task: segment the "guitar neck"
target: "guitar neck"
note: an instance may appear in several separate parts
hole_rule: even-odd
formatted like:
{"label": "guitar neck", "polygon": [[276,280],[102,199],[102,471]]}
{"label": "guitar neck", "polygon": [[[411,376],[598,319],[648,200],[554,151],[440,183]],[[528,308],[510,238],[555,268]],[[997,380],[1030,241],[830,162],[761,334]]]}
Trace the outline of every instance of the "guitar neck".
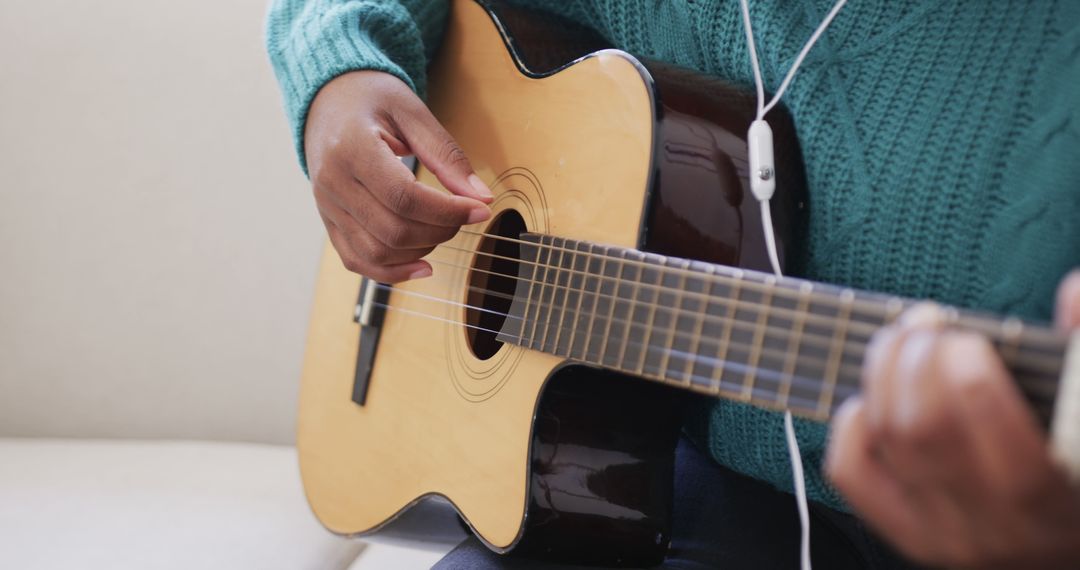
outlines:
{"label": "guitar neck", "polygon": [[[892,322],[915,301],[762,273],[538,234],[521,234],[518,280],[509,315],[498,337],[502,341],[693,391],[776,409],[788,409],[799,415],[825,421],[844,399],[858,392],[861,363],[873,333]],[[1045,328],[946,307],[942,310],[946,326],[985,334],[992,342],[1040,418],[1046,423],[1052,417],[1067,339]]]}

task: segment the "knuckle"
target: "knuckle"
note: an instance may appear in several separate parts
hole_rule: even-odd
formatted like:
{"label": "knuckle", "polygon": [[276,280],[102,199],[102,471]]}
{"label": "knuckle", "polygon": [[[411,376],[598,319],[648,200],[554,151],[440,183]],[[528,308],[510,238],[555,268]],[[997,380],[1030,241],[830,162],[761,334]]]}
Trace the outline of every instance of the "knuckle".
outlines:
{"label": "knuckle", "polygon": [[363,263],[359,261],[359,259],[353,255],[349,254],[342,254],[338,253],[344,266],[348,271],[359,274],[364,274],[365,267]]}
{"label": "knuckle", "polygon": [[340,157],[348,154],[348,146],[345,141],[345,137],[336,136],[332,136],[327,139],[325,148],[329,157]]}
{"label": "knuckle", "polygon": [[403,215],[409,213],[414,209],[416,200],[412,183],[407,181],[401,181],[390,185],[387,190],[387,206],[396,213]]}
{"label": "knuckle", "polygon": [[406,247],[410,244],[413,237],[413,232],[410,224],[403,221],[393,221],[388,224],[382,237],[383,241],[389,246],[395,248],[402,248]]}
{"label": "knuckle", "polygon": [[371,226],[371,212],[369,207],[360,198],[355,198],[349,201],[348,206],[349,213],[360,227],[367,228]]}
{"label": "knuckle", "polygon": [[309,170],[313,189],[318,192],[321,189],[328,190],[336,185],[336,178],[333,173],[331,168],[329,168],[325,165],[320,163],[316,165],[312,165]]}
{"label": "knuckle", "polygon": [[381,245],[375,245],[370,247],[367,253],[367,256],[370,261],[376,265],[384,265],[389,261],[392,251],[387,246]]}
{"label": "knuckle", "polygon": [[439,154],[445,164],[451,167],[458,167],[468,165],[469,163],[467,156],[457,143],[451,139],[447,139],[442,142],[440,147]]}
{"label": "knuckle", "polygon": [[346,138],[337,133],[329,133],[322,136],[319,144],[320,156],[324,158],[315,162],[321,164],[328,161],[333,162],[338,157],[348,154],[348,146]]}
{"label": "knuckle", "polygon": [[932,414],[921,415],[911,420],[900,423],[891,429],[894,444],[916,449],[927,449],[937,444],[948,432],[948,422],[941,413],[930,413]]}

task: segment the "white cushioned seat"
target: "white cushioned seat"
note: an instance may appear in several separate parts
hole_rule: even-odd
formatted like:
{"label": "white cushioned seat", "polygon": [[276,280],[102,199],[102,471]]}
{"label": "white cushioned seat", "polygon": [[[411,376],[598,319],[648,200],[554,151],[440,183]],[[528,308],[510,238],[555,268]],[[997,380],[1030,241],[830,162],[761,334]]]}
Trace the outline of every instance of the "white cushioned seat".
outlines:
{"label": "white cushioned seat", "polygon": [[303,496],[294,447],[257,444],[173,441],[38,439],[0,439],[0,568],[55,570],[69,568],[152,569],[251,569],[326,570],[348,568],[365,546],[360,541],[341,539],[324,530],[309,511]]}

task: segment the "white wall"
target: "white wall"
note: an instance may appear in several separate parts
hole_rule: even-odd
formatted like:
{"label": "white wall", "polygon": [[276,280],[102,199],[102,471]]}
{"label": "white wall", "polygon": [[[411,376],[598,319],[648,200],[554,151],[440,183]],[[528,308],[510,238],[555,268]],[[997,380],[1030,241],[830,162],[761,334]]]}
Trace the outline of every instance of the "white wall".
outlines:
{"label": "white wall", "polygon": [[262,49],[263,0],[113,0],[106,2],[67,0],[3,0],[0,13],[0,435],[179,437],[291,442],[296,389],[321,232],[307,186],[297,168],[272,73]]}

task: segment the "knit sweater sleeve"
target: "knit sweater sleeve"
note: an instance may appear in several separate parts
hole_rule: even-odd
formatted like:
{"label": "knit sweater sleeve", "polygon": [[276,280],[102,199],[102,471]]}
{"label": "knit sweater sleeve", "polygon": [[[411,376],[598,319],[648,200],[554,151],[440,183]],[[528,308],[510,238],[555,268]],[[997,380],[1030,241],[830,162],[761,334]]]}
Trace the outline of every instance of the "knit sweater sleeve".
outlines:
{"label": "knit sweater sleeve", "polygon": [[304,150],[303,131],[309,107],[321,87],[337,76],[354,70],[376,70],[396,75],[423,98],[426,87],[426,66],[441,41],[449,10],[447,0],[272,0],[266,22],[266,47],[281,91],[297,154],[302,168],[307,172]]}

